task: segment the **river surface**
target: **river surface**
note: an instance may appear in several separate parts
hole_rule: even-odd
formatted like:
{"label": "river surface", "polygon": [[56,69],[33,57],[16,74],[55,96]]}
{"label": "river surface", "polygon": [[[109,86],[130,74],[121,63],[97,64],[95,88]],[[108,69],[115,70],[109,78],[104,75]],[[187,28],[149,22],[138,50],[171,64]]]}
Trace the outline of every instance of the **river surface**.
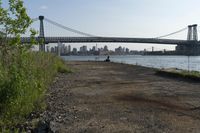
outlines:
{"label": "river surface", "polygon": [[[133,55],[121,55],[123,56],[117,55],[111,55],[110,58],[111,61],[114,62],[130,64],[139,65],[148,67],[159,68],[177,68],[187,70],[189,69],[190,70],[200,71],[200,56],[189,56],[191,57],[185,56],[151,56]],[[67,61],[101,61],[105,60],[107,56],[63,56],[61,57]]]}

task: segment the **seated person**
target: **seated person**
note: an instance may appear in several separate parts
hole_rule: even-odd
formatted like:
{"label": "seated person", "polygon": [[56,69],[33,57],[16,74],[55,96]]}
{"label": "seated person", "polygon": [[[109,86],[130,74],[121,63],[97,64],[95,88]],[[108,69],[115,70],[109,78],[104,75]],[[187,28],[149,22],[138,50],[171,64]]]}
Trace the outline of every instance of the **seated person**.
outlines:
{"label": "seated person", "polygon": [[110,57],[108,55],[107,58],[105,61],[106,62],[110,62]]}

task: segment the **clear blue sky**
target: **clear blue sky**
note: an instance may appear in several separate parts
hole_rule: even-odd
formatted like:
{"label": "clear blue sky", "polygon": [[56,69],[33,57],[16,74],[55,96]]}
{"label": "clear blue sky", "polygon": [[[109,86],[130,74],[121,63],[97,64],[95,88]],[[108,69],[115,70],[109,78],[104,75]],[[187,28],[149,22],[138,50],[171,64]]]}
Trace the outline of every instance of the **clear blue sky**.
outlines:
{"label": "clear blue sky", "polygon": [[[67,26],[73,28],[92,34],[102,36],[110,36],[133,37],[155,37],[175,31],[183,28],[190,24],[196,23],[200,25],[200,0],[25,0],[25,4],[27,8],[29,15],[33,18],[43,15],[48,18]],[[129,44],[127,45],[123,45],[133,49],[140,49],[147,48],[153,46],[152,44],[147,45],[135,44]],[[187,32],[186,31],[181,34],[170,37],[173,38],[186,39]],[[175,48],[170,46],[154,45],[157,49],[167,48]],[[117,44],[113,46],[116,47],[121,44]],[[64,30],[60,30],[61,33]],[[109,47],[113,47],[110,44]]]}

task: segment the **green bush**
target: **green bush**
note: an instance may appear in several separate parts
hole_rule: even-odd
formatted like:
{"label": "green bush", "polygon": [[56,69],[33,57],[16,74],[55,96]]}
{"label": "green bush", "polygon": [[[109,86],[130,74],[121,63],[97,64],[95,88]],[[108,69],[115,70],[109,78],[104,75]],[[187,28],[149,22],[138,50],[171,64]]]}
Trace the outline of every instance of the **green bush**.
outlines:
{"label": "green bush", "polygon": [[[64,63],[60,58],[48,53],[34,52],[29,51],[32,44],[37,44],[42,41],[40,39],[38,42],[33,38],[36,36],[37,32],[33,29],[30,30],[31,34],[31,44],[24,44],[21,43],[20,36],[26,32],[27,28],[31,25],[32,21],[28,15],[25,8],[22,0],[12,0],[4,1],[0,0],[0,26],[6,29],[6,33],[0,34],[0,131],[1,128],[13,126],[24,121],[26,116],[30,114],[32,111],[39,110],[45,107],[45,105],[43,102],[44,96],[46,89],[51,82],[57,72],[70,72],[66,67]],[[6,37],[9,36],[14,37],[11,39]],[[4,2],[4,4],[8,6],[2,6]]]}
{"label": "green bush", "polygon": [[[6,32],[0,35],[0,129],[6,127],[12,126],[17,124],[23,122],[26,116],[30,114],[32,111],[40,109],[45,107],[43,101],[45,92],[47,87],[50,83],[57,72],[70,72],[65,66],[63,61],[59,58],[53,55],[47,53],[33,52],[30,51],[30,47],[34,44],[38,44],[40,41],[37,42],[34,38],[36,36],[37,32],[33,29],[30,30],[31,34],[31,44],[28,45],[22,44],[20,40],[20,36],[26,32],[27,28],[31,25],[32,21],[28,15],[25,8],[22,0],[12,0],[4,1],[0,0],[0,26],[4,28]],[[14,37],[11,39],[7,38],[7,36]],[[3,4],[8,6],[2,6]]]}
{"label": "green bush", "polygon": [[1,56],[0,63],[0,127],[7,126],[11,126],[15,125],[24,121],[26,116],[30,114],[33,111],[40,110],[46,107],[43,100],[46,89],[49,85],[57,72],[71,72],[66,67],[63,61],[58,57],[54,55],[48,53],[36,52],[25,52],[22,54],[16,51],[12,51],[9,55],[8,53],[5,60],[5,56]]}

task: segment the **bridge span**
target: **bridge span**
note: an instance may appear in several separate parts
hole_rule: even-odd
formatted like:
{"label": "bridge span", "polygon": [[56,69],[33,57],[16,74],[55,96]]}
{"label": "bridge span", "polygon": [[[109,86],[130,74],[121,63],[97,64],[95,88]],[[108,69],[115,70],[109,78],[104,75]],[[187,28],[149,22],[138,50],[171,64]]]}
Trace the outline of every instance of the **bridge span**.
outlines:
{"label": "bridge span", "polygon": [[[106,43],[148,43],[159,44],[163,44],[174,45],[183,44],[189,41],[184,40],[168,39],[164,39],[146,38],[135,38],[111,37],[45,37],[44,40],[45,44],[52,43],[59,43],[57,42],[66,43],[99,43],[97,42]],[[22,43],[29,43],[31,42],[31,38],[29,37],[22,37],[21,40]],[[38,41],[42,38],[39,37],[34,38]]]}
{"label": "bridge span", "polygon": [[[188,26],[182,29],[175,32],[154,38],[136,38],[116,37],[105,37],[92,35],[84,32],[67,27],[56,22],[52,20],[48,19],[43,16],[40,16],[32,21],[40,21],[39,34],[40,35],[34,39],[40,42],[40,49],[41,51],[45,51],[45,44],[62,42],[60,43],[143,43],[158,44],[177,45],[176,47],[175,54],[182,55],[200,55],[200,41],[198,41],[198,35],[197,24],[191,25]],[[49,36],[45,36],[44,27],[44,20],[49,23],[55,26],[76,34],[82,35],[85,37],[63,37]],[[185,31],[188,30],[187,36],[187,40],[167,39],[162,39],[181,32]],[[22,37],[21,40],[22,43],[31,43],[31,38],[29,37]]]}

